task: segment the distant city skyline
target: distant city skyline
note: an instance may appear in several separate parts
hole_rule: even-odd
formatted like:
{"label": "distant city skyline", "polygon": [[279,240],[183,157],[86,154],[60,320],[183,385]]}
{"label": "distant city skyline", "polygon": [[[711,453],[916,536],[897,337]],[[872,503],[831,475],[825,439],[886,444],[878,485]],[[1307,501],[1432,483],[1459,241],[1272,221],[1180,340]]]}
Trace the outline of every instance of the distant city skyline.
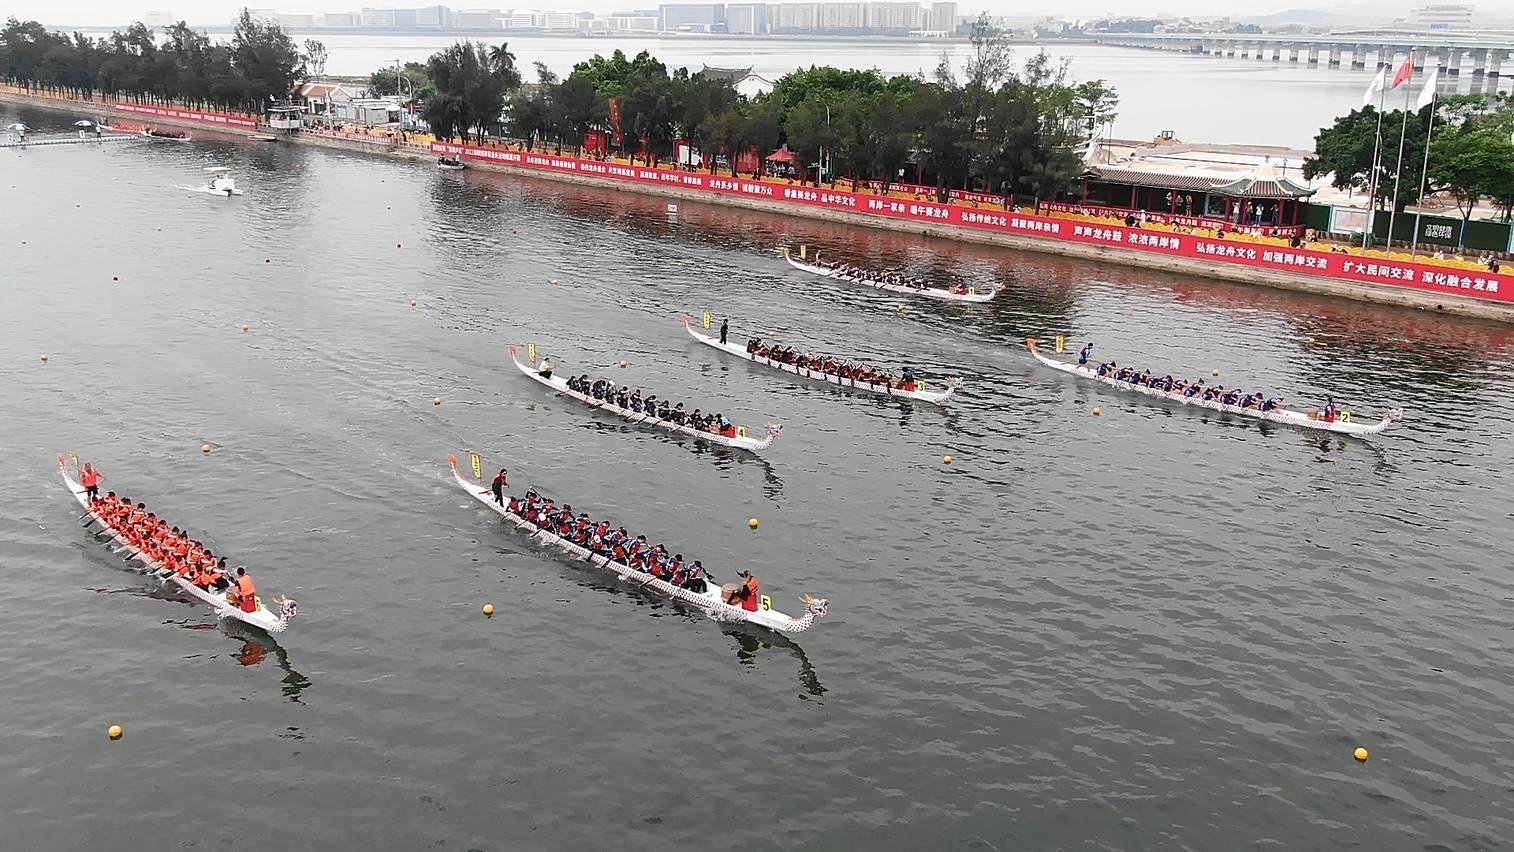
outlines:
{"label": "distant city skyline", "polygon": [[[12,0],[0,14],[58,25],[92,26],[124,24],[153,15],[203,26],[223,25],[231,21],[243,7],[274,8],[278,13],[321,16],[330,13],[358,12],[362,8],[415,8],[422,3],[326,0],[264,0],[255,4],[222,0],[192,0],[186,3],[169,0],[135,9],[113,0]],[[1158,17],[1163,16],[1258,17],[1291,10],[1315,10],[1367,22],[1409,17],[1410,11],[1426,3],[1395,0],[1383,3],[1341,2],[1310,2],[1306,0],[1161,0],[1148,8],[1133,9],[1118,0],[1065,0],[1051,9],[1002,0],[980,3],[959,3],[960,14],[970,16],[984,10],[993,15],[1027,19],[1046,17]],[[656,9],[659,3],[646,0],[551,0],[513,3],[494,0],[461,0],[451,7],[460,10],[487,8],[577,12],[587,11],[599,14]],[[1511,11],[1496,8],[1499,4],[1473,3],[1479,13],[1511,18]]]}

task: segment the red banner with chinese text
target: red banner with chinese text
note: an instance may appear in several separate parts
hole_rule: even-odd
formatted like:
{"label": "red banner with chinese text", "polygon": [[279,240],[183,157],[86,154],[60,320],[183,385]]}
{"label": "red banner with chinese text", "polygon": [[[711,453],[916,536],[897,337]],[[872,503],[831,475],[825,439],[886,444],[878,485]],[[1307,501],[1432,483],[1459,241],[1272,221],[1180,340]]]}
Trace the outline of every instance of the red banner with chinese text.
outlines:
{"label": "red banner with chinese text", "polygon": [[602,162],[512,150],[433,143],[432,153],[453,155],[548,173],[571,173],[626,182],[670,186],[716,195],[735,196],[941,225],[947,225],[1173,257],[1182,257],[1218,264],[1284,271],[1300,275],[1450,294],[1514,304],[1514,275],[1418,263],[1399,262],[1335,253],[1124,227],[1114,223],[1081,222],[1020,213],[996,207],[975,208],[908,200],[808,186],[762,182],[689,171]]}
{"label": "red banner with chinese text", "polygon": [[141,115],[149,115],[221,126],[230,126],[246,129],[256,129],[258,125],[256,120],[246,116],[215,112],[151,106],[121,102],[117,102],[113,105],[116,110]]}

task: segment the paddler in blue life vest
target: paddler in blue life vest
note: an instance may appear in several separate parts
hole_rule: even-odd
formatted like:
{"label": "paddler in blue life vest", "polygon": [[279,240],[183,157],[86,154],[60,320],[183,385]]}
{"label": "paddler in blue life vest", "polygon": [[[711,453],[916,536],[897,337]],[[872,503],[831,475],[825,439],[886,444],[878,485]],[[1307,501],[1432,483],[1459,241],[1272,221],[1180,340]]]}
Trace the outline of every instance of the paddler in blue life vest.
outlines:
{"label": "paddler in blue life vest", "polygon": [[491,485],[491,491],[497,504],[503,506],[504,504],[504,490],[508,485],[506,469],[500,469],[499,473],[493,478]]}
{"label": "paddler in blue life vest", "polygon": [[1089,342],[1080,350],[1077,362],[1080,366],[1086,366],[1091,356],[1094,346],[1091,341]]}

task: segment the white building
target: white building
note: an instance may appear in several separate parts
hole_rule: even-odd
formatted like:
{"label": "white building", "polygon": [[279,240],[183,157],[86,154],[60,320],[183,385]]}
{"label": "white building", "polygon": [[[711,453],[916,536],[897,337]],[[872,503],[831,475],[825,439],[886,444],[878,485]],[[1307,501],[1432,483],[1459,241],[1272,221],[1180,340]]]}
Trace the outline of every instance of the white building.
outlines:
{"label": "white building", "polygon": [[954,2],[933,2],[930,7],[928,15],[926,29],[950,35],[955,34],[958,21],[958,4]]}
{"label": "white building", "polygon": [[374,8],[363,8],[360,13],[360,26],[368,28],[394,28],[396,24],[395,10],[391,8],[380,9]]}
{"label": "white building", "polygon": [[925,11],[917,2],[871,2],[866,5],[866,22],[864,26],[869,30],[875,32],[894,32],[905,33],[923,29]]}
{"label": "white building", "polygon": [[542,28],[549,30],[576,30],[578,26],[577,12],[550,10],[544,13],[542,21]]}
{"label": "white building", "polygon": [[247,13],[248,16],[255,21],[271,25],[277,23],[278,15],[275,10],[267,8],[258,8],[244,7],[239,11]]}
{"label": "white building", "polygon": [[315,26],[315,16],[311,14],[281,14],[277,15],[277,21],[280,27],[286,30],[307,30]]}
{"label": "white building", "polygon": [[658,31],[659,19],[656,15],[612,15],[605,19],[609,31],[619,33],[653,33]]}
{"label": "white building", "polygon": [[452,25],[461,29],[501,29],[501,19],[504,13],[497,9],[473,9],[471,10],[456,10],[452,12]]}
{"label": "white building", "polygon": [[544,14],[538,11],[528,10],[514,10],[509,14],[508,25],[509,29],[541,29],[544,25]]}
{"label": "white building", "polygon": [[322,16],[322,26],[329,28],[350,28],[359,26],[361,19],[358,14],[348,12],[346,13],[328,13]]}
{"label": "white building", "polygon": [[439,5],[416,8],[415,13],[417,26],[431,28],[444,28],[452,26],[452,12],[448,7]]}
{"label": "white building", "polygon": [[1474,29],[1475,14],[1473,6],[1461,4],[1430,4],[1414,9],[1411,14],[1411,23],[1416,26],[1431,29],[1462,30]]}

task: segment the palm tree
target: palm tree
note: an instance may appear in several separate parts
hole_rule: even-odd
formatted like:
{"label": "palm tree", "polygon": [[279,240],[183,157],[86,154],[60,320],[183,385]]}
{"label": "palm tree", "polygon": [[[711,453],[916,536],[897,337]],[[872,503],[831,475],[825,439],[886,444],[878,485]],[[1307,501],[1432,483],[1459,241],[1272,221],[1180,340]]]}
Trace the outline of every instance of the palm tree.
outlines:
{"label": "palm tree", "polygon": [[508,50],[508,44],[502,42],[499,46],[488,47],[488,58],[492,72],[504,74],[515,69],[515,55]]}

